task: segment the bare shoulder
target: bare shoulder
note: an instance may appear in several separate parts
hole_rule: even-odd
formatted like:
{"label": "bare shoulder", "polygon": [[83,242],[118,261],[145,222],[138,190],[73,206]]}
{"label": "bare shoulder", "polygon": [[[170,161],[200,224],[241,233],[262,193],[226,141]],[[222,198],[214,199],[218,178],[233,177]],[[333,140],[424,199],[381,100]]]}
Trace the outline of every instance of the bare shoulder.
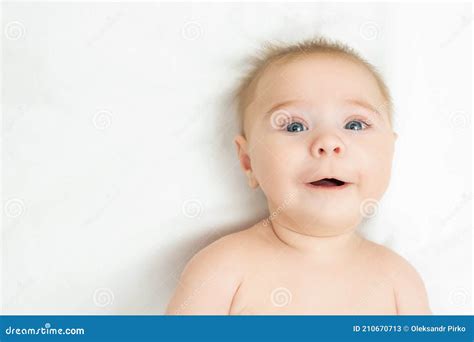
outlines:
{"label": "bare shoulder", "polygon": [[241,231],[223,236],[199,251],[188,261],[181,275],[174,294],[166,310],[166,314],[208,314],[217,315],[228,314],[235,294],[242,281],[245,269],[246,250],[250,248],[256,238],[253,227]]}
{"label": "bare shoulder", "polygon": [[425,314],[431,314],[428,298],[425,285],[419,273],[411,263],[405,258],[389,248],[384,246],[367,240],[367,242],[375,251],[376,258],[386,271],[390,279],[393,288],[396,301],[398,314],[410,315]]}

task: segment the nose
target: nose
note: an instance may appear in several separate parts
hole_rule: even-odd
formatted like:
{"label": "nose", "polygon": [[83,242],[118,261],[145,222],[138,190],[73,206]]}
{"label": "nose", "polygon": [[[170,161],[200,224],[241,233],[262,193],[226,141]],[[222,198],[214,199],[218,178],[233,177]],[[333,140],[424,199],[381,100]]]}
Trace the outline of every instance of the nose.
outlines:
{"label": "nose", "polygon": [[342,156],[345,151],[345,147],[341,139],[337,135],[328,133],[323,135],[318,136],[313,142],[311,148],[311,152],[313,156],[317,158],[333,156],[333,157]]}

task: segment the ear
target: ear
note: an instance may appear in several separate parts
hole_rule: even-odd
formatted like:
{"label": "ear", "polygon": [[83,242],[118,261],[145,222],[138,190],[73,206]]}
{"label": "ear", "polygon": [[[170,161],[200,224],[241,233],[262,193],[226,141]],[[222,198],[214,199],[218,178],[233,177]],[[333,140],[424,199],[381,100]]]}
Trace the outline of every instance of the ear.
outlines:
{"label": "ear", "polygon": [[238,135],[234,138],[234,142],[236,146],[237,151],[237,155],[239,159],[242,170],[247,173],[248,171],[252,171],[251,166],[250,157],[249,157],[247,152],[248,148],[248,144],[246,139],[242,135]]}
{"label": "ear", "polygon": [[246,139],[242,135],[238,135],[234,138],[234,142],[236,146],[238,158],[239,158],[241,168],[245,173],[248,179],[248,184],[253,190],[259,186],[258,182],[255,177],[251,166],[251,162],[250,158],[248,154],[248,143]]}

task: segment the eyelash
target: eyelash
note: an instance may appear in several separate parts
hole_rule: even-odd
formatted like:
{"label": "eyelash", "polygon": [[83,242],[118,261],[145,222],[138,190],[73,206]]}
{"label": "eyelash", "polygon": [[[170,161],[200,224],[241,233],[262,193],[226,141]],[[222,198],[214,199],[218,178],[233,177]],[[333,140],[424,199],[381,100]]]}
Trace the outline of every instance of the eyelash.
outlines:
{"label": "eyelash", "polygon": [[[372,127],[372,123],[365,119],[359,118],[360,117],[356,117],[348,120],[344,126],[348,124],[347,123],[354,121],[358,121],[362,123],[365,127],[364,129],[368,129],[368,128]],[[305,121],[301,119],[296,117],[292,117],[291,120],[289,120],[288,124],[283,127],[282,129],[286,131],[287,128],[290,124],[298,122],[299,123],[303,124],[305,127],[309,129],[309,125],[307,125]]]}
{"label": "eyelash", "polygon": [[351,118],[346,124],[353,121],[358,121],[362,123],[364,126],[365,124],[365,129],[367,129],[371,127],[372,125],[369,121],[364,119],[358,118]]}

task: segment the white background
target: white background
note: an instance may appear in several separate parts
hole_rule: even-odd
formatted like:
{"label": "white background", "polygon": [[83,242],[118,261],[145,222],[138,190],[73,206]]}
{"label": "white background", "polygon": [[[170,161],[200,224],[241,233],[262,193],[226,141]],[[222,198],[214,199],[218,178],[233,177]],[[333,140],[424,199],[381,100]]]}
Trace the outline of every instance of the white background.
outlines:
{"label": "white background", "polygon": [[185,262],[197,251],[226,233],[243,229],[267,214],[264,194],[249,189],[240,170],[232,141],[236,127],[227,96],[244,69],[241,61],[256,51],[263,41],[275,39],[293,42],[319,34],[344,41],[358,50],[384,73],[395,100],[395,126],[399,134],[391,185],[383,200],[377,216],[359,227],[363,234],[403,255],[417,268],[426,285],[434,314],[472,314],[471,127],[471,47],[472,11],[468,4],[259,4],[61,3],[3,3],[2,42],[2,124],[2,210],[2,314],[162,314]]}

